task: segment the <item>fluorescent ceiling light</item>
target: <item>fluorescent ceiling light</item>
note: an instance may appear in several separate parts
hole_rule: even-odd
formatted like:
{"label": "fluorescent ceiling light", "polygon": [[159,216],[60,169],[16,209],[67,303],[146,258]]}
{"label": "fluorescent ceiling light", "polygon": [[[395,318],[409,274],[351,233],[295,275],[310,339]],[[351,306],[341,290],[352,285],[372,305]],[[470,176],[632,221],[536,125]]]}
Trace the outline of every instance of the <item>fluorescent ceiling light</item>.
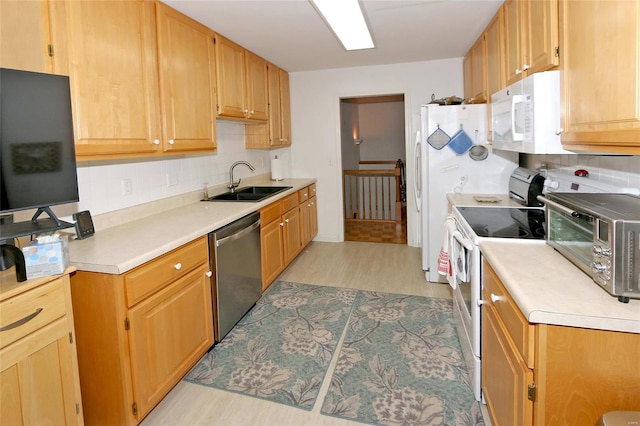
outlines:
{"label": "fluorescent ceiling light", "polygon": [[343,45],[346,50],[354,50],[374,48],[374,44],[366,22],[362,13],[358,0],[310,0],[323,17],[334,33]]}

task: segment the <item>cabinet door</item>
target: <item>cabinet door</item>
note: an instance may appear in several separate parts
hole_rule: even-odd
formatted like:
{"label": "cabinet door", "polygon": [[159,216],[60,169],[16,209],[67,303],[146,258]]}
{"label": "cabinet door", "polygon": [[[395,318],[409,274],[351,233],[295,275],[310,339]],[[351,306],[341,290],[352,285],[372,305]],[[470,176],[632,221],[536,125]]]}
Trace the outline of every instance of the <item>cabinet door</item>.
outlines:
{"label": "cabinet door", "polygon": [[301,247],[300,224],[300,216],[297,208],[293,208],[293,209],[283,214],[284,230],[284,253],[285,265],[288,265],[296,256],[299,252]]}
{"label": "cabinet door", "polygon": [[277,147],[281,146],[283,142],[282,135],[282,118],[280,92],[280,69],[272,64],[268,64],[268,83],[269,117],[269,142],[270,146]]}
{"label": "cabinet door", "polygon": [[129,339],[134,398],[138,411],[137,418],[140,419],[149,412],[188,371],[213,344],[213,322],[210,278],[206,276],[209,266],[203,265],[133,308],[128,313],[130,322]]}
{"label": "cabinet door", "polygon": [[279,72],[280,92],[281,116],[281,126],[282,146],[290,146],[292,142],[291,133],[291,116],[290,95],[289,74],[280,68]]}
{"label": "cabinet door", "polygon": [[248,111],[246,117],[255,120],[267,121],[268,115],[268,99],[267,76],[267,64],[265,60],[251,52],[247,51],[245,54],[246,62],[247,84],[247,101]]}
{"label": "cabinet door", "polygon": [[588,150],[602,152],[640,154],[640,110],[637,103],[640,96],[640,2],[636,1],[560,1],[563,38],[561,57],[561,93],[564,131],[561,136],[565,149]]}
{"label": "cabinet door", "polygon": [[[504,46],[503,31],[504,27],[503,8],[501,7],[497,12],[493,19],[487,28],[486,32],[487,78],[487,102],[491,102],[491,95],[505,87],[503,54]],[[489,124],[492,122],[489,118]],[[491,130],[488,134],[491,135]]]}
{"label": "cabinet door", "polygon": [[558,0],[527,0],[526,5],[526,24],[525,26],[528,30],[525,63],[522,68],[526,69],[528,75],[537,72],[545,71],[558,65],[559,58],[556,53],[559,47],[558,36]]}
{"label": "cabinet door", "polygon": [[245,106],[246,94],[245,65],[245,49],[222,36],[215,33],[216,82],[217,92],[217,113],[219,117],[244,118],[247,107]]}
{"label": "cabinet door", "polygon": [[527,426],[533,424],[533,402],[528,399],[527,386],[533,382],[533,372],[527,368],[508,338],[503,326],[492,308],[485,305],[483,309],[482,336],[482,374],[483,392],[491,418],[492,424],[496,426],[505,426],[516,425]]}
{"label": "cabinet door", "polygon": [[64,3],[45,0],[35,1],[0,1],[0,67],[38,72],[68,75],[68,67],[66,53],[66,43],[64,13]]}
{"label": "cabinet door", "polygon": [[300,232],[301,246],[303,247],[307,245],[311,241],[310,210],[310,204],[308,200],[300,204],[299,208],[300,226]]}
{"label": "cabinet door", "polygon": [[471,101],[473,94],[473,78],[472,74],[473,72],[472,60],[473,54],[473,50],[470,50],[463,59],[463,95],[465,100]]}
{"label": "cabinet door", "polygon": [[70,74],[76,143],[76,154],[79,159],[127,157],[133,155],[147,155],[159,152],[161,136],[159,90],[157,75],[157,56],[154,3],[137,1],[66,1],[69,35]]}
{"label": "cabinet door", "polygon": [[487,101],[486,84],[486,34],[483,33],[476,42],[472,48],[471,78],[472,94],[475,103],[483,103]]}
{"label": "cabinet door", "polygon": [[276,220],[261,228],[261,254],[262,278],[263,292],[271,284],[284,268],[283,237],[283,233],[284,223],[280,220]]}
{"label": "cabinet door", "polygon": [[2,423],[7,425],[22,424],[82,425],[83,421],[79,396],[79,388],[76,384],[77,377],[72,373],[78,369],[75,363],[76,351],[75,346],[70,339],[67,320],[63,317],[5,348],[0,351],[1,366],[0,381],[0,411],[2,415]]}
{"label": "cabinet door", "polygon": [[524,4],[522,0],[506,0],[503,5],[504,13],[504,36],[505,50],[504,48],[505,58],[505,84],[510,85],[522,78],[522,54],[523,38],[526,34],[522,26],[522,16]]}
{"label": "cabinet door", "polygon": [[161,3],[157,3],[158,45],[160,64],[160,80],[162,107],[163,128],[165,137],[163,144],[164,151],[178,152],[189,151],[216,150],[215,133],[215,66],[213,42],[213,31]]}
{"label": "cabinet door", "polygon": [[315,196],[313,196],[309,199],[310,203],[310,241],[317,235],[318,231],[318,227],[317,204],[317,200]]}

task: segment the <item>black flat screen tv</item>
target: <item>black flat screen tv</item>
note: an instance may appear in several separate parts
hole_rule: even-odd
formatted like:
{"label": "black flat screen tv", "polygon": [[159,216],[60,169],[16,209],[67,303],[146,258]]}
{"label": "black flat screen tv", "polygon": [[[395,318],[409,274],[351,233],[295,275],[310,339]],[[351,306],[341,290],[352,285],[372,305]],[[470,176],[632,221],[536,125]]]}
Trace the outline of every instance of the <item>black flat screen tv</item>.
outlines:
{"label": "black flat screen tv", "polygon": [[[29,209],[38,209],[31,222],[33,230],[40,231],[38,224],[50,227],[50,220],[59,228],[68,225],[59,221],[51,211],[50,206],[79,201],[69,79],[65,76],[0,68],[0,214]],[[12,237],[8,233],[15,233],[3,225],[0,237]],[[37,219],[41,212],[47,213],[51,219]],[[32,233],[27,229],[18,233]]]}

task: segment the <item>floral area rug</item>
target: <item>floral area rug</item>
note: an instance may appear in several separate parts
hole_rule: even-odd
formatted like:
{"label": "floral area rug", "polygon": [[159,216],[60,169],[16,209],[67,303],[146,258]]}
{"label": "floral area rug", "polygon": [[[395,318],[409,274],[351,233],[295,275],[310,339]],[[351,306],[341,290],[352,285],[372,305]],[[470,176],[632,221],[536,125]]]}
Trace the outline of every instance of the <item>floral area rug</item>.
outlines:
{"label": "floral area rug", "polygon": [[345,338],[341,347],[336,366],[322,409],[323,414],[372,424],[395,425],[484,425],[479,405],[474,398],[453,320],[452,300],[360,291],[355,300]]}
{"label": "floral area rug", "polygon": [[348,319],[357,290],[294,283],[279,281],[274,283],[253,308],[230,332],[225,338],[200,360],[185,378],[186,381],[269,400],[308,410],[312,409],[331,360]]}

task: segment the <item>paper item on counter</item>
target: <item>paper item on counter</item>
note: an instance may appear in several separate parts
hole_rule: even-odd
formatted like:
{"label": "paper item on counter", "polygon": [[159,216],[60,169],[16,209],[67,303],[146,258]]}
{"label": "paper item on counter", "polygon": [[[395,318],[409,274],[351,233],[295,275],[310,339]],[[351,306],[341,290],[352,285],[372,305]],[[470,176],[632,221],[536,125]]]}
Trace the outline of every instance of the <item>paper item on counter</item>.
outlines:
{"label": "paper item on counter", "polygon": [[277,181],[282,180],[283,180],[282,165],[280,160],[277,155],[272,159],[271,160],[271,180]]}
{"label": "paper item on counter", "polygon": [[498,203],[501,201],[498,197],[490,196],[473,196],[473,198],[476,202],[485,203]]}

